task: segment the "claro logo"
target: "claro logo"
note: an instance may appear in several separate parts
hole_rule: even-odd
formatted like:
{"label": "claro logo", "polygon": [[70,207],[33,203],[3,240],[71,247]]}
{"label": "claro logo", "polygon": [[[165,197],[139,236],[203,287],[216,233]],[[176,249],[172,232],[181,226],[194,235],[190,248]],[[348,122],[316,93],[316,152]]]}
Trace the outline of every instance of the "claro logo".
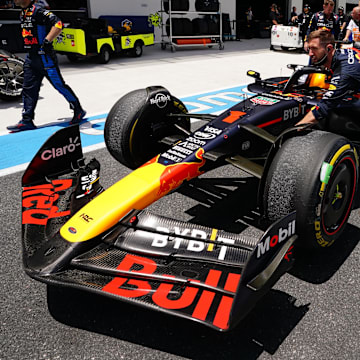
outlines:
{"label": "claro logo", "polygon": [[41,159],[45,161],[51,160],[52,159],[61,157],[74,152],[75,151],[77,147],[81,145],[79,137],[74,138],[76,139],[69,138],[69,144],[61,147],[53,148],[45,150],[41,155]]}

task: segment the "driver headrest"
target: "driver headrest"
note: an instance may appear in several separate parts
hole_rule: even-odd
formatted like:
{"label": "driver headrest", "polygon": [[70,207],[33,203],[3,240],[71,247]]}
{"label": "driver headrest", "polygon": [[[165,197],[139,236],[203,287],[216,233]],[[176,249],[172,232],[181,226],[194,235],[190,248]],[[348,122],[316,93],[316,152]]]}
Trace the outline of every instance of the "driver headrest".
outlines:
{"label": "driver headrest", "polygon": [[307,81],[307,86],[311,88],[317,88],[328,89],[329,87],[329,83],[326,82],[327,78],[327,75],[323,73],[311,73],[313,74],[309,74]]}

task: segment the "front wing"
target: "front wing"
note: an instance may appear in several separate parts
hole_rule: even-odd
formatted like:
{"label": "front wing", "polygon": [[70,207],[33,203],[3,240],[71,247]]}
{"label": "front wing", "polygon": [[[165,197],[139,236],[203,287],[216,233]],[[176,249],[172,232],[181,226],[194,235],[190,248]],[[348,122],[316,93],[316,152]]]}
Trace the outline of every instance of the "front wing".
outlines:
{"label": "front wing", "polygon": [[91,223],[91,218],[81,211],[87,203],[100,196],[103,190],[99,183],[100,164],[94,159],[87,164],[83,162],[81,149],[78,145],[78,127],[55,134],[57,144],[70,141],[73,151],[66,154],[57,153],[56,149],[65,149],[61,146],[56,148],[47,145],[41,149],[23,176],[23,203],[22,222],[23,258],[25,270],[31,277],[49,284],[67,286],[83,289],[200,322],[217,330],[225,331],[237,324],[284,272],[290,268],[293,262],[292,247],[296,238],[295,213],[291,214],[274,224],[258,239],[163,217],[141,209],[132,209],[115,224],[96,236],[86,241],[72,242],[63,238],[60,231],[75,213],[80,214],[84,222]]}

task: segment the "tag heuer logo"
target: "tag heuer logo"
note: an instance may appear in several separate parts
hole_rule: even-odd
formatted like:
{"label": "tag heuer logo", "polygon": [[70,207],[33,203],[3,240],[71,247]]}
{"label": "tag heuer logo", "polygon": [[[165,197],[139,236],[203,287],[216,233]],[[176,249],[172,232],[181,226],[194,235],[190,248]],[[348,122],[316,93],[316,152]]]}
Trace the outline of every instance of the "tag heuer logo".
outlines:
{"label": "tag heuer logo", "polygon": [[262,105],[273,105],[279,102],[281,100],[278,100],[266,97],[260,96],[258,96],[251,99],[250,100],[252,103]]}

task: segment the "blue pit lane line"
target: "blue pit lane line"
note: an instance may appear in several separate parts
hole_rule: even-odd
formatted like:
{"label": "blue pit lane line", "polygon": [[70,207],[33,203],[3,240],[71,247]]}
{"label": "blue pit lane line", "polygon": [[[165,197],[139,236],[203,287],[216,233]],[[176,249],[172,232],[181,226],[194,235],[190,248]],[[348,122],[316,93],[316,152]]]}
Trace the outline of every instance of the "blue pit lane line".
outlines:
{"label": "blue pit lane line", "polygon": [[[50,124],[41,126],[34,130],[2,135],[0,138],[0,152],[2,156],[0,159],[0,176],[7,175],[25,169],[40,147],[53,133],[70,124],[66,123],[52,123]],[[231,88],[223,89],[182,98],[181,99],[191,113],[220,113],[241,101],[245,94],[248,94],[247,89],[247,85],[241,85]],[[105,121],[107,114],[102,114],[88,117],[85,122],[81,124],[80,128],[82,145],[85,152],[104,147],[104,140],[103,133]]]}

